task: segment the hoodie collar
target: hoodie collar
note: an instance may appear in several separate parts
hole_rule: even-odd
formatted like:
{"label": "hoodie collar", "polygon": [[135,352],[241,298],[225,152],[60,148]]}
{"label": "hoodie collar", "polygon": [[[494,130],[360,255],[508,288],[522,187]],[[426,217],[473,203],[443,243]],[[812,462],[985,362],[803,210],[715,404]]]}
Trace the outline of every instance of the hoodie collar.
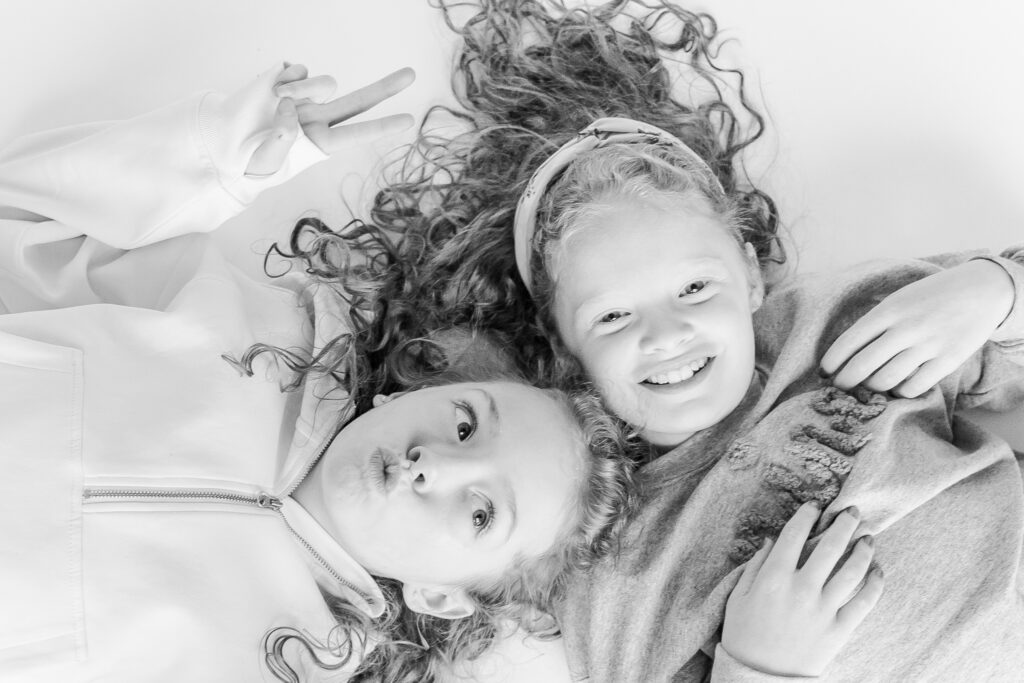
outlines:
{"label": "hoodie collar", "polygon": [[[296,396],[290,409],[295,421],[295,428],[287,458],[280,472],[278,489],[282,503],[281,512],[286,523],[310,556],[318,581],[328,592],[345,598],[372,617],[378,617],[384,611],[385,601],[382,592],[374,579],[291,495],[326,450],[340,425],[348,422],[355,411],[347,390],[333,376],[313,375],[306,378],[300,397]],[[349,332],[346,304],[330,287],[313,284],[306,287],[301,295],[302,302],[309,313],[309,323],[303,330],[306,342],[314,354],[319,353],[331,340]]]}
{"label": "hoodie collar", "polygon": [[371,575],[345,551],[342,547],[294,498],[287,496],[282,499],[281,512],[287,525],[308,553],[319,583],[331,593],[344,598],[371,617],[379,617],[384,611],[385,599],[378,585]]}

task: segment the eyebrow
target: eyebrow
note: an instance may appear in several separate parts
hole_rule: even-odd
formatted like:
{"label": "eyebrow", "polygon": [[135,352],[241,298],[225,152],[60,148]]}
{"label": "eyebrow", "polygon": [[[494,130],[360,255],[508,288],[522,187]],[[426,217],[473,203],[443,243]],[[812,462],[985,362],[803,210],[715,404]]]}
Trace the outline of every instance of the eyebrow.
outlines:
{"label": "eyebrow", "polygon": [[[596,312],[602,310],[610,305],[615,308],[614,304],[618,302],[618,292],[603,292],[585,299],[576,306],[575,322],[588,326],[591,318]],[[685,268],[696,271],[707,269],[713,271],[714,275],[724,276],[728,271],[728,267],[722,259],[714,256],[700,256],[692,258],[683,259],[676,263],[677,268]]]}
{"label": "eyebrow", "polygon": [[500,414],[495,399],[491,393],[481,388],[476,390],[484,397],[488,410],[488,421],[490,425],[491,436],[496,436],[500,431]]}
{"label": "eyebrow", "polygon": [[[516,528],[517,516],[517,508],[515,495],[510,484],[506,480],[503,485],[504,499],[508,508],[507,513],[511,519],[506,527],[507,531],[504,541],[507,541],[512,535]],[[492,436],[496,436],[500,431],[500,413],[498,409],[497,404],[492,394],[484,389],[478,387],[477,391],[484,396],[488,411],[488,420],[490,424],[490,431]]]}
{"label": "eyebrow", "polygon": [[510,516],[510,521],[508,525],[505,540],[506,542],[513,534],[517,525],[517,509],[515,497],[510,485],[506,481],[506,498],[508,502],[508,513]]}

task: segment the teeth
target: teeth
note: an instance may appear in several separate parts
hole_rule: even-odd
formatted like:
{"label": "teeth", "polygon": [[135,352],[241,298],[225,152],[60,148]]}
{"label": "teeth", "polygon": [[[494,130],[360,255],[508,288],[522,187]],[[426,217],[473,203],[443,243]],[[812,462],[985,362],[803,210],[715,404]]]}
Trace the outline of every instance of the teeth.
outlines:
{"label": "teeth", "polygon": [[693,361],[680,368],[664,373],[655,374],[648,377],[645,382],[658,385],[675,384],[690,379],[697,372],[707,365],[710,359],[709,357],[704,357]]}

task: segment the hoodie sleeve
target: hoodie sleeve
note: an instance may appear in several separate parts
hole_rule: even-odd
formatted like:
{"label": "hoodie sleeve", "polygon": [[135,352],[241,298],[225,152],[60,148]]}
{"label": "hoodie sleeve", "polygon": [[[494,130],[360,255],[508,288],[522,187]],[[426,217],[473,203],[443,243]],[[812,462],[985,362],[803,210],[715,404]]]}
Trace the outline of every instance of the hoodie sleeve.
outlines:
{"label": "hoodie sleeve", "polygon": [[116,263],[126,252],[191,233],[210,232],[246,207],[262,190],[280,184],[326,156],[300,133],[280,171],[267,177],[246,177],[245,169],[252,154],[269,132],[279,100],[272,91],[281,67],[269,71],[231,97],[206,92],[130,120],[73,126],[23,137],[0,151],[0,313],[92,302],[92,269]]}
{"label": "hoodie sleeve", "polygon": [[281,183],[325,156],[301,134],[283,168],[271,176],[251,178],[243,174],[251,155],[269,132],[279,100],[271,90],[281,69],[269,71],[230,98],[214,93],[202,93],[146,115],[125,121],[79,125],[26,136],[0,151],[0,206],[19,210],[23,218],[34,216],[37,221],[49,220],[118,248],[129,249],[191,232],[209,232],[245,207],[262,190]]}

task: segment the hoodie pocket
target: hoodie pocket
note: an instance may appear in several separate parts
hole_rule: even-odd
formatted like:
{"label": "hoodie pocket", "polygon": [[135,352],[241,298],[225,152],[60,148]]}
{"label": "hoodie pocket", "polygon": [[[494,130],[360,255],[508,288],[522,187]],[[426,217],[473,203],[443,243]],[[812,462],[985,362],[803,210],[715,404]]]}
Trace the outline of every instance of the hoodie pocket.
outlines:
{"label": "hoodie pocket", "polygon": [[81,436],[83,371],[81,351],[44,343],[0,332],[0,607],[0,673],[86,658],[82,583],[82,554],[81,503],[82,473]]}

